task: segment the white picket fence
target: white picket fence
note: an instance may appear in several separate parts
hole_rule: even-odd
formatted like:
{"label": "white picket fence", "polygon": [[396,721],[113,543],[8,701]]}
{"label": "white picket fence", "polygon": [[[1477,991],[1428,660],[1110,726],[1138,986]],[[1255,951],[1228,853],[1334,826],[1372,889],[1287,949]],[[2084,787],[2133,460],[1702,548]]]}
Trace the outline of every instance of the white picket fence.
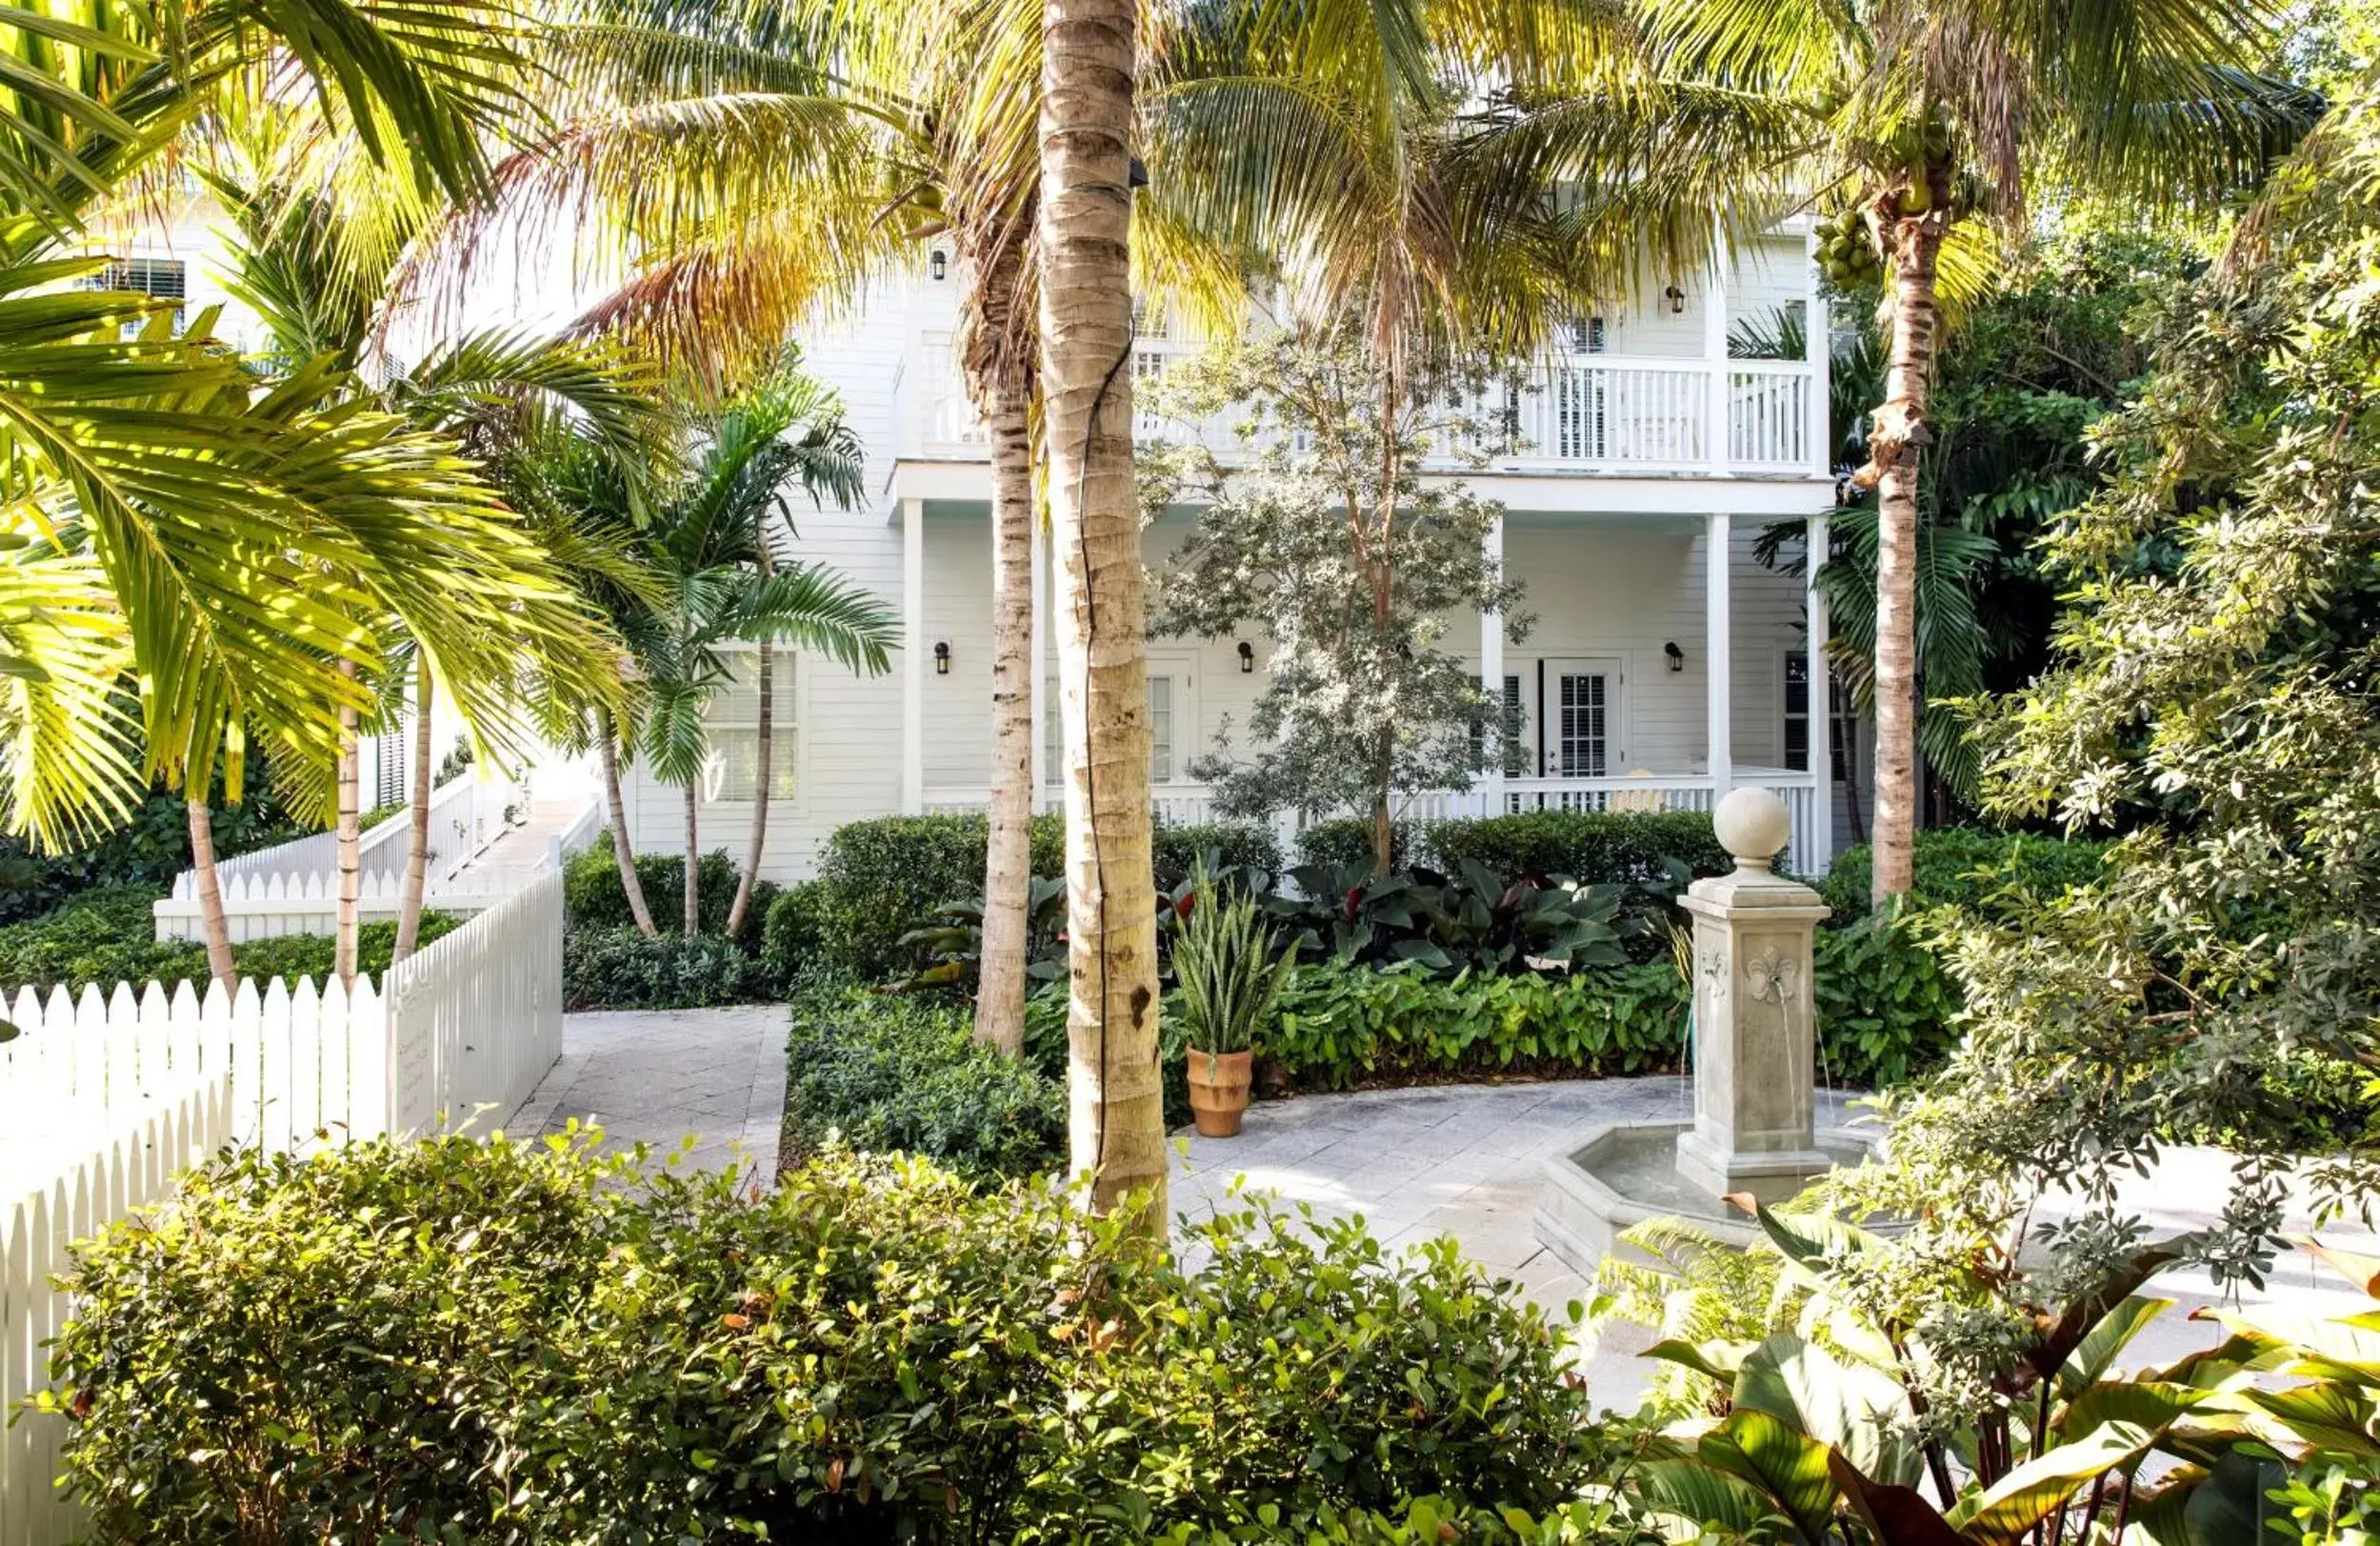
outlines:
{"label": "white picket fence", "polygon": [[196,1079],[230,1078],[234,1137],[270,1148],[305,1148],[325,1141],[426,1131],[441,1121],[461,1126],[486,1106],[508,1112],[524,1100],[561,1054],[561,875],[550,871],[390,972],[379,989],[360,975],[354,987],[240,983],[237,990],[117,986],[110,994],[21,992],[6,1013],[24,1034],[0,1048],[0,1131],[86,1134]]}
{"label": "white picket fence", "polygon": [[[63,1153],[41,1140],[43,1180],[10,1180],[0,1198],[0,1412],[13,1417],[27,1399],[49,1386],[47,1341],[53,1337],[70,1311],[70,1300],[51,1280],[68,1268],[68,1246],[167,1196],[175,1175],[230,1140],[234,1125],[232,1082],[228,1077],[193,1085],[137,1113],[128,1108],[113,1129]],[[56,1416],[28,1413],[0,1428],[0,1541],[11,1546],[63,1546],[82,1534],[87,1520],[55,1486],[63,1424]],[[21,1174],[32,1145],[12,1130],[0,1143],[11,1177]]]}

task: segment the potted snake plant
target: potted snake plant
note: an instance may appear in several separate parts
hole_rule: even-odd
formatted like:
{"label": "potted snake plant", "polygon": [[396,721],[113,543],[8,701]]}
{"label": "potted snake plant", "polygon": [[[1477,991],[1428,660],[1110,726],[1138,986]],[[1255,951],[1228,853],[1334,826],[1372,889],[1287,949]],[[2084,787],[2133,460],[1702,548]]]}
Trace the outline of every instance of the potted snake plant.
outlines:
{"label": "potted snake plant", "polygon": [[1175,936],[1172,957],[1185,1035],[1188,1087],[1197,1131],[1204,1136],[1227,1137],[1239,1133],[1250,1093],[1253,1039],[1269,1023],[1296,956],[1294,944],[1276,960],[1271,957],[1270,934],[1251,896],[1243,892],[1227,901],[1218,900],[1210,874],[1203,861],[1195,868]]}

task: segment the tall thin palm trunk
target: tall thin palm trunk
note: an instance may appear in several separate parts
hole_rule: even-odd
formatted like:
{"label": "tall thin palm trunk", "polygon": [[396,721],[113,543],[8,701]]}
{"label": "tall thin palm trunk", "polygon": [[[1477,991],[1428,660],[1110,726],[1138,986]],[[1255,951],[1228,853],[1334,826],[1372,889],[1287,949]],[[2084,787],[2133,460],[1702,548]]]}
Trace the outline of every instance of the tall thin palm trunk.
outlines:
{"label": "tall thin palm trunk", "polygon": [[[753,895],[764,853],[770,795],[773,704],[773,646],[765,638],[757,643],[755,786],[752,800],[752,824],[747,857],[724,928],[729,938],[739,937]],[[771,572],[772,565],[765,532],[754,553],[759,572],[764,578]]]}
{"label": "tall thin palm trunk", "polygon": [[700,933],[699,890],[698,784],[690,778],[685,787],[684,802],[685,863],[682,896],[683,933],[690,937]]}
{"label": "tall thin palm trunk", "polygon": [[1027,406],[1022,395],[1004,384],[990,391],[986,415],[991,438],[995,552],[992,608],[992,739],[982,959],[975,1013],[974,1036],[1009,1055],[1022,1055],[1029,947],[1031,863],[1033,686],[1030,677],[1033,503]]}
{"label": "tall thin palm trunk", "polygon": [[1874,701],[1877,724],[1871,846],[1871,900],[1879,906],[1910,890],[1912,882],[1915,803],[1915,728],[1918,687],[1915,653],[1914,579],[1918,518],[1918,478],[1930,379],[1938,334],[1937,259],[1948,221],[1938,197],[1927,215],[1896,218],[1888,225],[1894,251],[1893,311],[1885,403],[1878,412],[1870,444],[1879,497]]}
{"label": "tall thin palm trunk", "polygon": [[210,790],[204,788],[186,792],[186,812],[192,856],[192,868],[210,977],[230,991],[236,986],[237,975],[211,832]]}
{"label": "tall thin palm trunk", "polygon": [[407,960],[417,947],[429,856],[433,745],[431,708],[432,681],[427,653],[419,654],[416,671],[416,712],[409,778],[410,828],[407,865],[401,895],[398,927],[391,953],[391,964]]}
{"label": "tall thin palm trunk", "polygon": [[[359,715],[351,705],[340,709],[336,789],[336,837],[338,890],[334,941],[334,969],[343,987],[351,987],[358,965],[360,882],[360,753],[358,734]],[[340,673],[352,682],[357,674],[352,662],[341,662]]]}
{"label": "tall thin palm trunk", "polygon": [[658,929],[643,893],[629,837],[618,757],[617,728],[609,713],[598,712],[598,745],[610,821],[612,848],[625,896],[636,926],[648,937],[658,937]]}
{"label": "tall thin palm trunk", "polygon": [[1147,677],[1145,587],[1130,435],[1132,319],[1129,277],[1136,0],[1043,0],[1044,64],[1040,127],[1041,377],[1047,412],[1053,544],[1059,557],[1061,693],[1067,777],[1070,971],[1070,1134],[1072,1169],[1090,1179],[1091,1205],[1108,1210],[1137,1195],[1142,1226],[1162,1232],[1167,1218],[1150,788],[1151,743]]}

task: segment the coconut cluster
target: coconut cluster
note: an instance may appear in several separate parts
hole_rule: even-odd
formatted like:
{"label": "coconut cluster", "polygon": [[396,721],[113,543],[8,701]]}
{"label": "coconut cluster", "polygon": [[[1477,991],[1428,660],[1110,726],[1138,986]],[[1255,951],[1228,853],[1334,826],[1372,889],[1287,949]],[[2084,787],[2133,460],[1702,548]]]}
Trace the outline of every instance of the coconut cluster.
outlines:
{"label": "coconut cluster", "polygon": [[1869,229],[1857,207],[1848,205],[1832,213],[1820,215],[1817,231],[1817,257],[1827,280],[1838,290],[1850,290],[1881,282],[1882,259]]}

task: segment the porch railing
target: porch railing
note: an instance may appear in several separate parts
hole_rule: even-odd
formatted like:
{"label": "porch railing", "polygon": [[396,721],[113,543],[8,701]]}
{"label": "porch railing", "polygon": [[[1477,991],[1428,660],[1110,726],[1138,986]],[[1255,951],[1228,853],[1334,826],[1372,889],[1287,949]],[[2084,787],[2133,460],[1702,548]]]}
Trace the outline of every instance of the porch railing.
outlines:
{"label": "porch railing", "polygon": [[[1501,795],[1484,784],[1463,792],[1433,792],[1406,796],[1398,807],[1399,821],[1423,822],[1541,811],[1639,812],[1710,812],[1717,801],[1715,782],[1709,774],[1649,774],[1612,777],[1510,777],[1503,780]],[[1829,836],[1818,824],[1830,814],[1811,773],[1780,769],[1738,768],[1730,787],[1760,787],[1774,793],[1785,803],[1792,823],[1790,846],[1780,862],[1798,870],[1816,870],[1831,857]],[[1211,785],[1174,781],[1151,788],[1152,812],[1160,822],[1185,826],[1217,819]],[[945,787],[927,790],[924,804],[929,813],[980,812],[989,805],[987,789]],[[1291,816],[1274,822],[1285,859],[1293,857],[1295,834],[1304,824]],[[1061,808],[1060,791],[1050,786],[1035,801],[1037,811]]]}

